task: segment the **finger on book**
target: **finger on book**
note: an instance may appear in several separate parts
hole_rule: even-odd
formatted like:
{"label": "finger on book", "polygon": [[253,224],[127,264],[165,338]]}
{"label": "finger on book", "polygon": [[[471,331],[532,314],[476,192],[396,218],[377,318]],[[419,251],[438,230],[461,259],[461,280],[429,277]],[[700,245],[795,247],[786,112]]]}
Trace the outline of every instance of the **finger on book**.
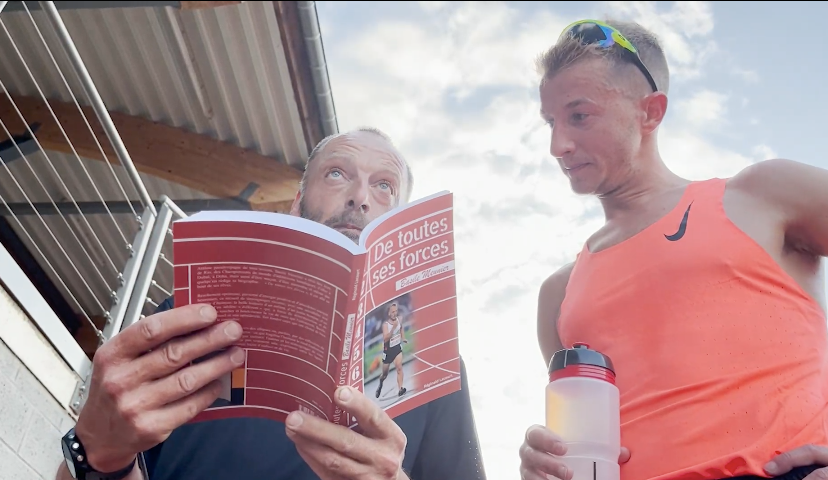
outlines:
{"label": "finger on book", "polygon": [[356,418],[362,432],[369,438],[386,439],[400,443],[405,447],[405,437],[398,425],[377,405],[361,392],[349,387],[340,387],[335,394],[336,403]]}
{"label": "finger on book", "polygon": [[[159,409],[149,411],[145,413],[145,425],[150,426],[144,428],[155,428],[159,436],[155,444],[162,443],[172,431],[191,420],[199,413],[206,409],[218,398],[222,387],[220,381],[213,381],[189,395],[174,402],[170,403]],[[155,445],[149,445],[148,449]]]}
{"label": "finger on book", "polygon": [[112,338],[112,350],[120,358],[130,359],[135,358],[153,349],[178,336],[186,335],[212,325],[217,320],[217,312],[212,306],[206,305],[194,304],[166,311],[146,317],[131,325]]}
{"label": "finger on book", "polygon": [[178,401],[193,394],[212,382],[229,373],[244,363],[245,353],[240,347],[234,346],[227,350],[202,361],[187,366],[165,377],[159,379],[144,387],[153,405],[160,406]]}
{"label": "finger on book", "polygon": [[371,447],[371,440],[348,428],[311,415],[307,415],[299,412],[293,412],[286,420],[286,433],[297,446],[314,444],[328,448],[356,461],[363,462],[370,462],[373,454],[376,449]]}
{"label": "finger on book", "polygon": [[368,478],[369,470],[369,466],[352,458],[346,456],[326,445],[301,439],[296,444],[297,451],[300,455],[316,474],[322,478],[352,479],[357,478]]}
{"label": "finger on book", "polygon": [[163,378],[193,362],[200,363],[205,362],[211,358],[226,352],[242,335],[241,326],[235,322],[230,321],[217,324],[188,335],[175,338],[162,345],[133,362],[131,366],[135,375],[143,381],[149,381]]}

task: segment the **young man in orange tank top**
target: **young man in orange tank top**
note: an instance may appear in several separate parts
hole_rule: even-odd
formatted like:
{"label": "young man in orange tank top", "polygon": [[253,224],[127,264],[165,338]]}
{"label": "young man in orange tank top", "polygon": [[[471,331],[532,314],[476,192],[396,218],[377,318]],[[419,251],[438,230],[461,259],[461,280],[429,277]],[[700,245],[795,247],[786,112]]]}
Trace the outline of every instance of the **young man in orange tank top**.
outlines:
{"label": "young man in orange tank top", "polygon": [[[556,44],[539,59],[541,112],[551,127],[551,151],[576,193],[597,196],[605,213],[606,223],[588,239],[575,261],[552,274],[539,289],[538,339],[546,363],[555,351],[582,341],[613,358],[621,397],[621,480],[712,480],[724,478],[828,478],[828,368],[828,333],[826,329],[823,258],[828,254],[828,171],[787,160],[770,160],[752,165],[731,178],[692,182],[669,171],[659,155],[656,136],[667,109],[669,72],[663,51],[654,35],[635,23],[584,21],[569,26]],[[555,459],[567,450],[559,437],[542,426],[532,426],[520,451],[522,480],[571,479],[573,473]]]}

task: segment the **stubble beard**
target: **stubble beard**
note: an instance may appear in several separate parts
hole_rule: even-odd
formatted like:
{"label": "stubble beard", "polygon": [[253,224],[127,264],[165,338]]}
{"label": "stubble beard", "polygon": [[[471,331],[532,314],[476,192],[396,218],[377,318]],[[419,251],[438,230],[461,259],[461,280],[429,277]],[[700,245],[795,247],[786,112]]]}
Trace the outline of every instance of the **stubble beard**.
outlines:
{"label": "stubble beard", "polygon": [[[311,211],[306,204],[304,195],[301,195],[299,203],[299,216],[306,219],[325,225],[331,228],[335,225],[342,223],[349,223],[364,229],[368,222],[364,216],[352,211],[344,211],[339,213],[324,221],[321,220],[322,215],[320,213]],[[359,233],[351,231],[339,231],[355,243],[359,243]]]}

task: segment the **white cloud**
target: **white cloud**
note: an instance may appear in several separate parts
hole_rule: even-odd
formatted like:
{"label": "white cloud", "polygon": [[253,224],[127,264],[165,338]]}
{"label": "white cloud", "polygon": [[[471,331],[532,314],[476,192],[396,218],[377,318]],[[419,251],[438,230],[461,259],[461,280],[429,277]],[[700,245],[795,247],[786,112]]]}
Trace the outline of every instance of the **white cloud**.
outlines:
{"label": "white cloud", "polygon": [[759,75],[756,71],[742,68],[738,67],[733,67],[731,71],[733,75],[734,75],[749,83],[755,83],[759,81]]}
{"label": "white cloud", "polygon": [[725,120],[725,116],[727,112],[727,106],[728,96],[710,90],[704,89],[697,92],[691,97],[681,100],[676,105],[679,112],[679,121],[688,123],[692,127],[703,129],[718,128]]}
{"label": "white cloud", "polygon": [[753,163],[753,159],[742,154],[717,147],[707,141],[699,134],[691,130],[675,130],[665,127],[661,133],[661,152],[666,164],[679,175],[692,180],[698,180],[715,177],[727,177],[732,176],[745,167]]}
{"label": "white cloud", "polygon": [[717,45],[709,36],[714,26],[711,2],[674,2],[669,10],[660,12],[657,8],[657,2],[632,2],[612,1],[605,2],[608,15],[619,19],[635,21],[649,29],[658,37],[664,48],[671,74],[671,84],[678,79],[686,79],[698,77],[710,56],[717,51]]}
{"label": "white cloud", "polygon": [[[529,424],[542,423],[545,370],[536,340],[535,313],[538,289],[543,279],[565,263],[572,260],[584,241],[603,221],[597,201],[574,195],[549,152],[549,130],[539,119],[534,57],[555,42],[561,29],[576,18],[555,14],[553,2],[533,7],[531,14],[507,3],[420,2],[425,18],[417,23],[400,15],[348,29],[338,24],[335,39],[323,32],[341,130],[371,124],[389,133],[412,164],[415,176],[415,198],[447,188],[455,192],[461,350],[468,368],[477,424],[489,479],[518,478],[518,448]],[[703,88],[687,102],[676,102],[676,113],[660,132],[663,159],[678,173],[692,179],[732,175],[756,158],[725,150],[705,141],[705,127],[727,121],[726,96]],[[600,4],[616,17],[636,19],[655,30],[664,41],[675,77],[701,76],[708,53],[714,49],[712,11],[706,2],[679,2],[665,11],[657,11],[650,1]]]}
{"label": "white cloud", "polygon": [[753,148],[752,152],[754,160],[761,161],[770,159],[779,158],[776,152],[770,147],[764,144],[759,144]]}
{"label": "white cloud", "polygon": [[418,3],[422,8],[428,12],[433,13],[438,11],[442,9],[446,6],[447,2],[443,1],[420,1],[416,3]]}

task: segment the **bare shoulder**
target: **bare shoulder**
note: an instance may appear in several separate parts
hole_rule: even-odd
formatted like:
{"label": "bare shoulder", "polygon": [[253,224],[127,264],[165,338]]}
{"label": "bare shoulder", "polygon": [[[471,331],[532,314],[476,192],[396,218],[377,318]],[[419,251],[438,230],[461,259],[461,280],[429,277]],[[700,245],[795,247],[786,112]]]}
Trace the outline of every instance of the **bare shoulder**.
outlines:
{"label": "bare shoulder", "polygon": [[542,354],[547,363],[555,351],[560,350],[562,346],[557,329],[557,323],[561,307],[566,294],[567,285],[575,263],[572,262],[563,266],[547,278],[541,285],[538,300],[537,325],[537,335]]}
{"label": "bare shoulder", "polygon": [[794,243],[803,245],[806,250],[817,252],[824,255],[828,250],[826,239],[828,232],[828,220],[825,215],[828,207],[828,170],[796,161],[781,159],[774,159],[757,163],[746,168],[728,181],[728,190],[749,201],[753,211],[757,209],[765,216],[776,213],[783,225],[784,232],[787,239],[795,239]]}
{"label": "bare shoulder", "polygon": [[760,202],[765,206],[773,206],[785,208],[795,208],[799,202],[809,202],[808,193],[817,189],[823,190],[825,181],[828,176],[828,171],[803,163],[786,159],[772,159],[755,163],[745,168],[729,180],[728,188]]}

